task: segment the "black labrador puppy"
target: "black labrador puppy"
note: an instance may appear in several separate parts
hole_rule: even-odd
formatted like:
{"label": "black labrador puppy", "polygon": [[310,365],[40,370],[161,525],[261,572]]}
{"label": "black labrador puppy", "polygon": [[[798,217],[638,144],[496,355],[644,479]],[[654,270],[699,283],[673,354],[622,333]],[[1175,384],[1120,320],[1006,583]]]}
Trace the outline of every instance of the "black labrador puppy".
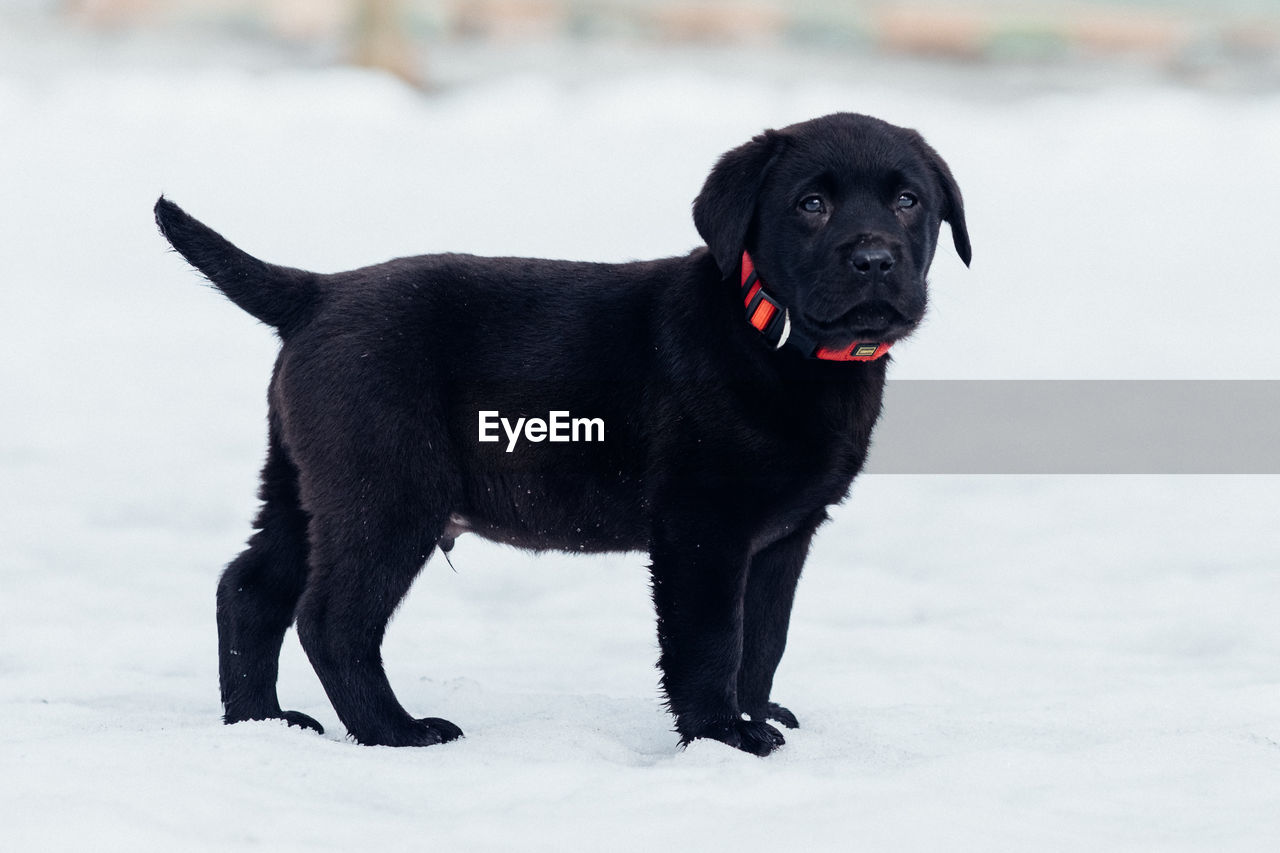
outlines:
{"label": "black labrador puppy", "polygon": [[251,257],[162,197],[154,208],[159,227],[173,246],[241,308],[278,330],[282,343],[269,390],[269,444],[260,491],[263,504],[247,549],[226,568],[217,591],[221,696],[227,722],[276,718],[321,731],[315,719],[280,707],[275,687],[282,636],[296,618],[298,636],[342,723],[360,744],[431,745],[456,739],[462,732],[446,719],[413,717],[397,702],[380,661],[380,646],[388,620],[428,557],[466,531],[524,548],[581,551],[647,550],[651,556],[663,689],[683,743],[706,737],[764,756],[785,741],[767,719],[795,728],[796,717],[771,699],[771,683],[784,649],[795,589],[812,537],[862,467],[880,407],[889,346],[914,330],[926,308],[926,277],[944,219],[965,264],[971,257],[961,195],[948,167],[918,133],[858,114],[835,114],[760,135],[719,159],[692,208],[705,247],[685,256],[619,265],[447,254],[412,257],[333,275],[267,264]]}

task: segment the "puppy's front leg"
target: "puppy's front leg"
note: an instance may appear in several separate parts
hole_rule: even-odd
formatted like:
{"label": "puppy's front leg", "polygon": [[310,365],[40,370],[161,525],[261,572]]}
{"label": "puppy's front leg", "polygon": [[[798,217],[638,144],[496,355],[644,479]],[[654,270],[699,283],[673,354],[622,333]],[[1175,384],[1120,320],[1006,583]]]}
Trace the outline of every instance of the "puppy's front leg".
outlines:
{"label": "puppy's front leg", "polygon": [[752,558],[744,599],[743,652],[738,681],[738,700],[743,712],[757,720],[774,720],[789,728],[797,728],[799,724],[792,711],[770,700],[774,675],[785,649],[790,616],[796,588],[815,530],[828,518],[825,510],[814,514],[790,534],[764,548]]}
{"label": "puppy's front leg", "polygon": [[697,738],[711,738],[757,755],[766,755],[785,742],[780,732],[766,723],[744,719],[738,704],[737,687],[743,647],[743,601],[749,563],[749,540],[729,518],[700,514],[672,513],[675,520],[655,526],[651,544],[653,595],[657,614],[662,684],[684,745]]}

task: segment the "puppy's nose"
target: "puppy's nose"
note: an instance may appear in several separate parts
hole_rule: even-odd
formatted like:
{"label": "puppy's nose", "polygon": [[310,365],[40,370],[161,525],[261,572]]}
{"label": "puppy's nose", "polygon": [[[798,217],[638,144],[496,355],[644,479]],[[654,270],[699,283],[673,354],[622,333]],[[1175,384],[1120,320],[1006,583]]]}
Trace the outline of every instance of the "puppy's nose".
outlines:
{"label": "puppy's nose", "polygon": [[894,267],[894,256],[888,248],[873,246],[861,246],[854,249],[850,257],[850,262],[858,273],[871,275],[888,273]]}

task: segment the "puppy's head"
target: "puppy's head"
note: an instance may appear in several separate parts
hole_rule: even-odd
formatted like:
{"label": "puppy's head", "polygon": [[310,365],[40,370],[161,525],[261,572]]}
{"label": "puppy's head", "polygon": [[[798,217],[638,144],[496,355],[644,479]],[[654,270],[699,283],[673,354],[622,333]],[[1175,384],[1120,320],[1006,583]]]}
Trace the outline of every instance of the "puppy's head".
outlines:
{"label": "puppy's head", "polygon": [[927,301],[926,275],[934,255],[942,221],[949,222],[958,256],[968,265],[972,257],[961,194],[947,165],[919,134],[863,115],[839,113],[763,134],[720,158],[694,204],[694,221],[724,276],[735,276],[746,250],[770,293],[790,309],[791,321],[822,346],[842,347],[859,340],[893,341],[908,335],[923,317]]}

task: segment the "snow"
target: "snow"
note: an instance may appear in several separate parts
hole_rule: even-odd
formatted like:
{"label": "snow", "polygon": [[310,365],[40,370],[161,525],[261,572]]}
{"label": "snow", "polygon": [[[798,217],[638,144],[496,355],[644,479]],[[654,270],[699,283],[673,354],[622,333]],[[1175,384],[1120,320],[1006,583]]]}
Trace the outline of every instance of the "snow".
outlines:
{"label": "snow", "polygon": [[802,718],[783,749],[765,761],[702,741],[681,752],[657,697],[656,650],[643,556],[533,556],[468,538],[426,568],[390,630],[384,653],[392,682],[408,709],[458,722],[466,740],[420,751],[350,744],[292,635],[281,658],[281,699],[327,726],[323,737],[267,723],[220,726],[212,594],[217,575],[248,535],[274,338],[197,279],[155,234],[149,207],[162,191],[256,255],[326,271],[429,250],[614,260],[682,253],[697,242],[688,207],[714,157],[761,129],[844,108],[920,128],[950,162],[968,198],[974,269],[940,251],[927,327],[895,351],[894,378],[1276,378],[1280,251],[1280,97],[1220,94],[1141,82],[1002,97],[832,73],[807,79],[740,68],[667,67],[569,83],[550,74],[511,74],[425,97],[363,72],[73,66],[51,77],[0,75],[0,380],[0,574],[0,846],[7,850],[398,849],[683,849],[1264,850],[1280,845],[1280,573],[1279,477],[865,477],[820,536],[800,588],[791,640],[774,695]]}

